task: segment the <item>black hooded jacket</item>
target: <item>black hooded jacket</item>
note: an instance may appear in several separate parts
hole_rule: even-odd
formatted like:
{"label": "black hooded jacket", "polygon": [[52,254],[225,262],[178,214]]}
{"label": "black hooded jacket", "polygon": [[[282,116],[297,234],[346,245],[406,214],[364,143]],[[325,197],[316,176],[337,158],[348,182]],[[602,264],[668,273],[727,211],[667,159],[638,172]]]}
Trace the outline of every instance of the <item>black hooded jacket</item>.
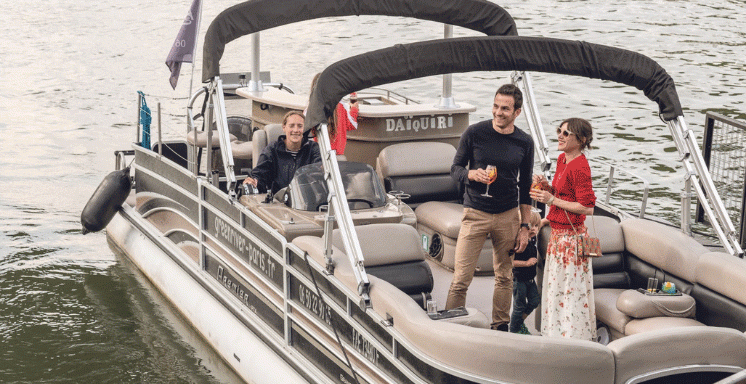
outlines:
{"label": "black hooded jacket", "polygon": [[292,179],[296,170],[300,167],[309,164],[321,161],[320,149],[317,143],[304,137],[301,147],[295,156],[286,149],[285,142],[286,135],[281,135],[276,142],[271,143],[265,147],[260,155],[258,162],[251,172],[251,176],[258,180],[258,188],[260,192],[265,192],[270,189],[273,194],[288,185]]}

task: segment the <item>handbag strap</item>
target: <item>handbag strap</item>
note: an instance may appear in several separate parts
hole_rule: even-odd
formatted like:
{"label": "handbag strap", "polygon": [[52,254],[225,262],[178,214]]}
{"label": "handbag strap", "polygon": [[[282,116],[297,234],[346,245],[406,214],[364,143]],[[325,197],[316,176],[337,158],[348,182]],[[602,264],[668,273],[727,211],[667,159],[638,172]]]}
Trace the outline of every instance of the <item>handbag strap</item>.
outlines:
{"label": "handbag strap", "polygon": [[572,222],[569,217],[567,210],[560,208],[561,209],[564,211],[567,218],[576,236],[578,235],[577,231],[574,226]]}
{"label": "handbag strap", "polygon": [[[568,211],[564,209],[557,207],[565,212],[567,219],[576,235],[578,235],[577,231],[574,226],[572,222],[569,217]],[[594,217],[595,216],[591,215],[592,222],[594,233],[597,233],[595,229],[595,222]]]}

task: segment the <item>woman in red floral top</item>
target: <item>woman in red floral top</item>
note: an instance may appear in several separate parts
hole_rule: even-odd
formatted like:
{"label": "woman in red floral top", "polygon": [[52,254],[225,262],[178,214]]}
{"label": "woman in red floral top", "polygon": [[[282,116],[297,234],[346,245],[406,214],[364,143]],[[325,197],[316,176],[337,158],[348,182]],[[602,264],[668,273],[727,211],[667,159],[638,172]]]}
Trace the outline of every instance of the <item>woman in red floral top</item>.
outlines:
{"label": "woman in red floral top", "polygon": [[590,168],[583,151],[591,148],[590,144],[593,140],[591,124],[587,121],[579,118],[569,118],[561,123],[557,130],[558,140],[558,149],[562,151],[557,160],[557,170],[550,189],[546,179],[541,175],[534,175],[535,181],[542,184],[544,188],[531,190],[531,197],[538,202],[544,203],[550,207],[549,212],[542,223],[551,225],[551,237],[547,247],[543,279],[541,333],[546,336],[566,337],[588,340],[596,340],[596,322],[593,289],[593,279],[590,258],[578,255],[574,236],[576,231],[580,234],[587,234],[587,229],[584,224],[586,215],[592,215],[596,199],[592,186]]}

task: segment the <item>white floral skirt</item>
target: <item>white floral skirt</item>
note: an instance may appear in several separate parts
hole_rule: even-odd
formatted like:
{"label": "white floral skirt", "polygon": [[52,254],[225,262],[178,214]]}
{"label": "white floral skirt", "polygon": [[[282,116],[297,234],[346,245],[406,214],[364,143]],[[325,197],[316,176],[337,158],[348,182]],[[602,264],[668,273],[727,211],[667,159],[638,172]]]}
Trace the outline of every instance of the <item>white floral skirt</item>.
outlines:
{"label": "white floral skirt", "polygon": [[[542,288],[542,307],[541,332],[543,336],[564,337],[596,341],[596,320],[593,290],[593,279],[590,258],[578,256],[573,230],[560,230],[552,229],[552,234],[547,248]],[[586,234],[588,230],[584,227],[578,227],[578,233]]]}

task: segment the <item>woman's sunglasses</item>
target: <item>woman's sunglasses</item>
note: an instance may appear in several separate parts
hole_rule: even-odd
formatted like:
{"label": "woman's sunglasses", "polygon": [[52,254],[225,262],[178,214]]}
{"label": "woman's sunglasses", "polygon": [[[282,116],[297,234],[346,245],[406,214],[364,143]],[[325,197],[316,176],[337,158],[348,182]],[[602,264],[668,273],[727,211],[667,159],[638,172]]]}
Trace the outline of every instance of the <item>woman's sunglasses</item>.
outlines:
{"label": "woman's sunglasses", "polygon": [[556,131],[558,135],[562,135],[566,138],[570,136],[568,135],[574,135],[574,133],[566,130],[563,131],[563,130],[559,128],[558,127]]}

